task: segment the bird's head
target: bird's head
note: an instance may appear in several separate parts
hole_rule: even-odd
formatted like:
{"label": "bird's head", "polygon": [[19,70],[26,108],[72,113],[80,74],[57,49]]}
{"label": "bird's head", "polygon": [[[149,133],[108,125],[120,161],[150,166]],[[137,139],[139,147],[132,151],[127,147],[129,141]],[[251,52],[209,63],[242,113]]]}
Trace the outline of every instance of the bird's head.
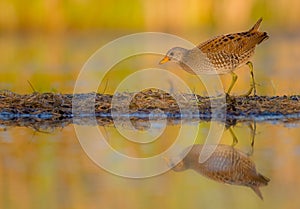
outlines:
{"label": "bird's head", "polygon": [[[179,172],[179,171],[183,171],[187,169],[187,168],[183,160],[181,160],[178,162],[179,159],[172,159],[171,157],[171,159],[167,157],[164,157],[164,159],[166,162],[168,166],[169,167],[173,170]],[[178,163],[175,163],[176,162]]]}
{"label": "bird's head", "polygon": [[171,49],[170,49],[165,56],[159,63],[160,64],[167,63],[165,62],[171,61],[177,63],[183,62],[182,61],[183,57],[187,51],[188,50],[180,47],[175,47]]}

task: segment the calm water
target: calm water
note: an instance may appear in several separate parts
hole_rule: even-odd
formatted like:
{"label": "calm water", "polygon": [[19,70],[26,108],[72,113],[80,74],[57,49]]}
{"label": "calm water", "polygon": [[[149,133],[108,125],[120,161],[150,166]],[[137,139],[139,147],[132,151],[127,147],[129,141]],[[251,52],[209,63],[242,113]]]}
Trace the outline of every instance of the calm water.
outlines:
{"label": "calm water", "polygon": [[[249,188],[221,184],[203,177],[191,170],[177,173],[173,171],[149,178],[135,179],[120,177],[106,171],[93,162],[84,151],[72,126],[51,130],[45,133],[24,127],[0,127],[0,207],[5,209],[14,208],[151,208],[298,208],[300,204],[299,196],[300,190],[300,141],[300,129],[298,124],[286,124],[258,123],[253,154],[251,158],[255,163],[258,171],[272,180],[267,187],[260,187],[265,201],[260,200]],[[100,40],[96,35],[89,39],[87,33],[69,37],[45,37],[36,35],[25,37],[6,37],[0,39],[1,62],[0,67],[0,89],[7,89],[20,93],[30,93],[31,89],[27,82],[28,79],[37,91],[53,91],[65,93],[72,92],[76,78],[83,64],[96,49],[119,35],[111,34]],[[298,80],[299,74],[300,39],[296,35],[285,36],[274,33],[270,40],[258,47],[254,60],[255,74],[258,84],[258,93],[270,95],[299,94],[300,88]],[[112,148],[132,157],[148,157],[164,151],[173,143],[180,130],[180,125],[167,127],[159,137],[151,143],[138,143],[142,133],[152,138],[154,133],[145,131],[131,132],[131,136],[136,142],[126,139],[113,127],[99,128]],[[139,69],[139,64],[129,62],[116,66],[110,76],[108,87],[100,86],[111,94],[121,80],[131,73],[130,68]],[[245,152],[250,151],[250,133],[247,124],[237,124],[234,129],[239,141],[236,147]],[[210,127],[210,123],[200,123],[191,125],[190,131],[184,136],[188,139],[194,136],[192,132],[199,126],[196,143],[203,143]],[[248,87],[249,73],[245,68],[237,71],[239,79],[233,93],[243,93]],[[195,84],[197,79],[176,69],[170,70],[190,83],[195,92],[200,93],[204,91],[201,85]],[[229,131],[224,131],[220,143],[231,145],[232,141]],[[87,131],[85,140],[92,140],[95,136]],[[231,76],[223,76],[223,81],[227,87]],[[125,163],[122,169],[135,169]],[[112,159],[110,163],[117,164],[122,168],[122,164]],[[149,62],[159,59],[159,56],[151,58]],[[197,42],[198,38],[193,36],[191,41]]]}

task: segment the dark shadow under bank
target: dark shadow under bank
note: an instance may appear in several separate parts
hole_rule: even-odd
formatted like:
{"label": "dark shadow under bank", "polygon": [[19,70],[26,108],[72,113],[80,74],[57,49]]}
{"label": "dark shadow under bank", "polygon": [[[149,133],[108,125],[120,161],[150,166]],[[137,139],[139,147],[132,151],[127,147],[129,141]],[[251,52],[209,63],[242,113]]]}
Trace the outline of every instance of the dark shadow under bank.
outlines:
{"label": "dark shadow under bank", "polygon": [[177,94],[171,95],[160,90],[152,89],[148,89],[138,93],[120,93],[113,95],[93,93],[80,94],[36,93],[22,95],[7,91],[0,91],[0,125],[7,126],[17,126],[38,127],[42,126],[57,127],[62,127],[73,123],[81,125],[113,125],[113,119],[125,120],[135,123],[153,120],[158,120],[167,119],[169,124],[175,124],[183,122],[208,121],[212,120],[217,121],[224,122],[230,126],[238,122],[254,121],[259,122],[284,122],[282,123],[297,122],[300,118],[300,95],[284,96],[233,96],[225,98],[214,98],[204,97],[197,95]]}

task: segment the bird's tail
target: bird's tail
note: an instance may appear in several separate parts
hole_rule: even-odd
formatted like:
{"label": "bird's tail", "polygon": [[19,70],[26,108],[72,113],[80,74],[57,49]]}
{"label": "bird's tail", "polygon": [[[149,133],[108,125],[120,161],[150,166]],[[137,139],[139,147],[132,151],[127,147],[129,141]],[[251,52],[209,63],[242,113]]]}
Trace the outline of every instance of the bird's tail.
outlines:
{"label": "bird's tail", "polygon": [[251,189],[258,195],[261,200],[263,200],[263,197],[261,192],[258,186],[252,186]]}
{"label": "bird's tail", "polygon": [[255,24],[248,32],[256,35],[252,36],[257,38],[255,38],[256,40],[256,44],[260,44],[263,41],[269,38],[269,34],[268,36],[267,32],[262,32],[258,31],[261,23],[263,19],[261,18],[259,18],[257,22]]}
{"label": "bird's tail", "polygon": [[263,200],[263,197],[261,191],[260,192],[259,186],[266,186],[270,180],[270,179],[266,177],[261,174],[258,173],[257,178],[257,180],[258,184],[256,185],[252,185],[251,188],[260,198],[261,199]]}
{"label": "bird's tail", "polygon": [[258,30],[263,19],[261,18],[263,17],[259,18],[258,20],[255,24],[249,31],[250,32],[254,32],[258,31]]}

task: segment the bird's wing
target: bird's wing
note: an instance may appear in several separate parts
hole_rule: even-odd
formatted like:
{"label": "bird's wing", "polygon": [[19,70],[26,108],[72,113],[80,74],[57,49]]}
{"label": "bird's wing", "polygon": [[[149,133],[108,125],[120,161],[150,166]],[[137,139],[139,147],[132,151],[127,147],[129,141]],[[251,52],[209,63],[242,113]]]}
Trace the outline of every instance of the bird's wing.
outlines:
{"label": "bird's wing", "polygon": [[221,52],[229,54],[236,54],[238,55],[246,53],[250,50],[253,50],[257,44],[261,43],[264,39],[268,38],[268,37],[267,33],[263,32],[255,31],[257,32],[250,32],[246,31],[248,32],[244,32],[224,35],[218,36],[200,44],[197,46],[202,52],[207,53],[214,53]]}

